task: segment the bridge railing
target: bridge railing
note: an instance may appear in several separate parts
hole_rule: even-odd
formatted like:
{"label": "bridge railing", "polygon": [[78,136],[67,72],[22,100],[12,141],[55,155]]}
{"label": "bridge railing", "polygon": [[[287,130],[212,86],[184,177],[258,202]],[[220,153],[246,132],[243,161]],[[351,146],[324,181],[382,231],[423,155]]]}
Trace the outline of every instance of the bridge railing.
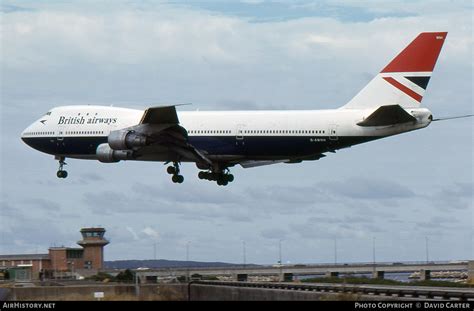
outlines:
{"label": "bridge railing", "polygon": [[370,295],[377,296],[382,295],[386,297],[396,297],[420,299],[433,299],[448,300],[453,299],[465,301],[474,301],[474,288],[448,288],[401,286],[369,285],[333,284],[319,283],[321,284],[305,284],[285,283],[263,282],[240,282],[218,281],[195,281],[191,285],[215,286],[224,286],[254,288],[262,288],[278,290],[287,290],[312,291],[322,293],[350,293],[364,295]]}

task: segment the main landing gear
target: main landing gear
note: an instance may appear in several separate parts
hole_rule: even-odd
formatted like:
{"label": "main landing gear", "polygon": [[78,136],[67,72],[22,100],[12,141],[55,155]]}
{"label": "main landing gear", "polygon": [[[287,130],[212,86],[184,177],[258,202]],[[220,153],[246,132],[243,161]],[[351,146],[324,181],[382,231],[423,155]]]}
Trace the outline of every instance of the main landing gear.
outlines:
{"label": "main landing gear", "polygon": [[167,169],[167,173],[171,175],[172,175],[172,181],[175,183],[181,183],[184,181],[184,177],[181,175],[179,175],[180,170],[178,162],[173,162],[173,166],[168,166]]}
{"label": "main landing gear", "polygon": [[65,157],[60,157],[59,160],[59,168],[57,172],[57,177],[60,178],[66,178],[68,175],[67,170],[66,172],[63,168],[64,165],[68,165],[67,164],[65,161]]}
{"label": "main landing gear", "polygon": [[207,172],[201,171],[197,174],[199,179],[203,179],[211,181],[216,181],[219,186],[225,186],[230,182],[234,181],[234,176],[230,173],[228,169],[218,172],[211,172],[213,171]]}
{"label": "main landing gear", "polygon": [[[220,186],[226,186],[230,182],[234,181],[234,176],[230,172],[228,168],[223,168],[219,166],[216,166],[212,168],[208,166],[208,171],[200,171],[198,175],[199,179],[202,179],[211,181],[215,181]],[[179,162],[175,161],[174,160],[173,165],[167,167],[167,173],[172,175],[172,181],[175,183],[183,183],[184,177],[180,173],[180,166]],[[201,169],[206,169],[207,167],[203,167],[197,166]]]}

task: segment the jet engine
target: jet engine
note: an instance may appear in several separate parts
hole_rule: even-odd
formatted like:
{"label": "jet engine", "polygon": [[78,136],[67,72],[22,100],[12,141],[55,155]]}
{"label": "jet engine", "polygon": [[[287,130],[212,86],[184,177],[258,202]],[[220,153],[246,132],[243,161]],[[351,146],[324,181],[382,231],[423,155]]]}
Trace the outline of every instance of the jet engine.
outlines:
{"label": "jet engine", "polygon": [[141,147],[147,145],[147,137],[143,135],[138,134],[134,131],[124,130],[116,130],[118,131],[113,131],[109,134],[108,139],[108,144],[111,149],[118,150],[123,150],[132,149],[136,147]]}
{"label": "jet engine", "polygon": [[113,150],[107,143],[103,143],[98,146],[96,150],[97,159],[101,162],[106,163],[111,163],[118,162],[121,160],[126,160],[133,159],[133,151],[131,150]]}

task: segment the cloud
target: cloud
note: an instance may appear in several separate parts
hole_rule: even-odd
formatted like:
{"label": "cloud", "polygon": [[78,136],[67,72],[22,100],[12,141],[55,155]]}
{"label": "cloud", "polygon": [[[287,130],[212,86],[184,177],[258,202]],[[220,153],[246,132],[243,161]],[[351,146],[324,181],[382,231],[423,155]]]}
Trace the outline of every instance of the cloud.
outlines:
{"label": "cloud", "polygon": [[212,195],[201,189],[200,193],[191,189],[185,191],[181,188],[171,189],[168,184],[158,188],[140,184],[131,187],[132,191],[125,193],[119,193],[115,191],[107,191],[89,192],[84,194],[83,200],[90,208],[93,213],[100,215],[106,214],[110,215],[127,214],[146,213],[154,215],[158,214],[163,215],[175,215],[179,216],[184,220],[203,221],[207,221],[215,219],[226,219],[241,222],[247,222],[253,220],[248,206],[235,203],[242,201],[238,195],[234,201],[234,195],[228,194],[221,196]]}
{"label": "cloud", "polygon": [[138,235],[132,227],[128,226],[127,225],[126,229],[132,236],[134,240],[139,240],[139,236]]}
{"label": "cloud", "polygon": [[472,181],[468,182],[457,182],[453,184],[444,186],[443,188],[433,194],[426,195],[425,198],[428,202],[436,206],[440,211],[450,212],[454,210],[467,210],[472,209],[473,205],[474,191],[474,185]]}
{"label": "cloud", "polygon": [[31,8],[23,7],[9,4],[3,3],[1,3],[0,6],[0,11],[4,13],[9,13],[29,11],[35,11]]}
{"label": "cloud", "polygon": [[277,228],[273,228],[269,229],[265,229],[260,232],[260,235],[265,238],[268,239],[284,239],[287,235],[287,234],[286,230],[281,229]]}
{"label": "cloud", "polygon": [[42,209],[45,211],[53,212],[57,212],[61,210],[60,205],[56,202],[52,201],[48,199],[40,198],[29,198],[31,199],[27,199],[20,201],[20,202],[31,207],[36,208]]}
{"label": "cloud", "polygon": [[[0,228],[0,250],[2,254],[27,253],[47,253],[47,248],[51,246],[60,246],[74,244],[80,234],[76,231],[71,232],[69,228],[64,228],[50,220],[48,221],[43,217],[29,214],[21,217],[7,218],[2,221]],[[16,224],[21,223],[21,228]]]}
{"label": "cloud", "polygon": [[156,187],[141,183],[135,183],[132,187],[133,192],[149,199],[159,199],[171,204],[188,203],[193,203],[198,202],[201,204],[227,204],[230,202],[240,201],[242,199],[240,195],[233,192],[225,188],[223,190],[227,194],[224,196],[216,196],[212,188],[207,188],[201,189],[193,188],[183,191],[178,187],[169,187],[168,181],[166,184],[162,184],[160,187]]}
{"label": "cloud", "polygon": [[[238,237],[248,241],[249,259],[262,262],[273,260],[274,247],[264,246],[268,237],[279,235],[292,242],[292,257],[323,261],[310,251],[315,244],[327,247],[335,236],[348,243],[347,260],[359,258],[363,250],[355,246],[358,239],[397,242],[400,234],[408,237],[403,244],[408,256],[419,248],[410,238],[437,230],[436,223],[441,223],[440,246],[453,257],[464,257],[467,241],[472,242],[472,190],[472,146],[464,142],[472,140],[472,127],[468,121],[434,124],[428,129],[345,150],[318,161],[291,166],[278,165],[247,170],[236,167],[231,169],[237,180],[225,189],[190,177],[196,174],[194,165],[184,164],[185,184],[172,185],[161,164],[132,162],[105,165],[91,161],[69,160],[69,179],[58,181],[54,175],[58,165],[51,156],[35,152],[18,140],[19,133],[30,123],[53,106],[76,104],[101,104],[142,108],[158,102],[193,103],[188,109],[318,109],[339,107],[352,97],[406,44],[421,31],[450,31],[423,103],[437,115],[449,116],[472,110],[472,5],[439,1],[378,3],[362,1],[351,3],[338,1],[241,4],[193,3],[188,5],[148,2],[115,2],[57,3],[26,1],[21,8],[13,6],[2,17],[2,57],[0,62],[3,79],[1,108],[1,216],[2,247],[10,251],[32,251],[33,244],[72,243],[77,239],[77,228],[92,221],[104,223],[113,242],[107,247],[107,258],[150,258],[153,254],[150,241],[155,231],[160,239],[160,255],[183,259],[185,241],[194,240],[196,258],[212,260],[217,256],[229,261],[241,258]],[[457,227],[441,219],[454,211],[459,223]],[[40,225],[55,224],[51,234],[42,233]],[[384,253],[395,257],[399,254],[386,249]],[[27,236],[38,233],[41,239]]]}
{"label": "cloud", "polygon": [[101,182],[105,181],[105,178],[99,174],[95,173],[85,173],[83,174],[82,174],[78,182],[81,184],[84,184],[94,182]]}
{"label": "cloud", "polygon": [[145,234],[147,236],[153,239],[158,240],[160,238],[160,234],[155,230],[154,229],[149,227],[145,227],[141,232]]}
{"label": "cloud", "polygon": [[326,184],[327,188],[333,193],[354,199],[393,199],[410,198],[415,196],[415,192],[399,183],[388,180],[376,179],[369,179],[362,177],[360,178],[354,178],[340,182],[332,182]]}

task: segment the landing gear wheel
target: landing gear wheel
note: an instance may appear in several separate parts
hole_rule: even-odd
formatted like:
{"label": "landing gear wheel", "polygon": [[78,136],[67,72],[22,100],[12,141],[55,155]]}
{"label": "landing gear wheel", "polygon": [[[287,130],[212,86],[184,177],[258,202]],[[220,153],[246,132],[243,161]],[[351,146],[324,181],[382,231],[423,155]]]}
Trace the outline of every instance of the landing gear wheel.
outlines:
{"label": "landing gear wheel", "polygon": [[167,173],[171,175],[172,175],[172,181],[175,183],[183,183],[184,179],[184,177],[178,173],[180,173],[180,171],[179,162],[174,161],[172,166],[168,166],[167,169]]}
{"label": "landing gear wheel", "polygon": [[184,179],[185,178],[181,175],[173,175],[172,177],[172,181],[175,183],[183,183]]}
{"label": "landing gear wheel", "polygon": [[168,166],[170,167],[167,167],[167,173],[171,175],[175,175],[177,172],[176,173],[176,168],[172,166]]}
{"label": "landing gear wheel", "polygon": [[197,174],[199,179],[203,179],[211,181],[216,181],[217,184],[221,186],[225,186],[229,183],[234,181],[234,175],[230,174],[230,173],[227,167],[226,169],[225,169],[221,171],[201,171]]}
{"label": "landing gear wheel", "polygon": [[57,172],[57,177],[60,178],[66,178],[68,175],[67,171],[63,170],[63,166],[67,164],[65,161],[65,157],[59,157],[59,168]]}
{"label": "landing gear wheel", "polygon": [[63,170],[58,170],[57,173],[57,177],[60,178],[66,178],[68,175],[67,171]]}
{"label": "landing gear wheel", "polygon": [[228,179],[227,181],[226,175],[222,174],[217,178],[217,184],[221,186],[226,186],[228,183]]}

